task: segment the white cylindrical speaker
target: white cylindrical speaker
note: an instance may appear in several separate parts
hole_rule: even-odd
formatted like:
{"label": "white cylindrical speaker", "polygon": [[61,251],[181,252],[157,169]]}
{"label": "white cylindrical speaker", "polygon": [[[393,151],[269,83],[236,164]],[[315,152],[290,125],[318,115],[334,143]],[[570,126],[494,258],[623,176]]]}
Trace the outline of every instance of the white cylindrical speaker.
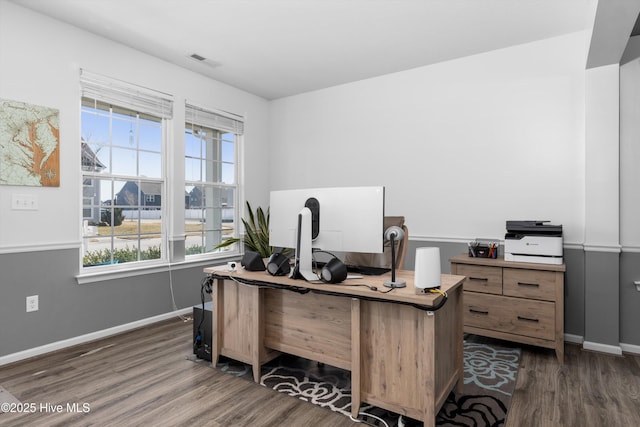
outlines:
{"label": "white cylindrical speaker", "polygon": [[434,247],[422,247],[416,249],[414,281],[416,291],[421,291],[425,289],[439,288],[441,284],[440,248]]}

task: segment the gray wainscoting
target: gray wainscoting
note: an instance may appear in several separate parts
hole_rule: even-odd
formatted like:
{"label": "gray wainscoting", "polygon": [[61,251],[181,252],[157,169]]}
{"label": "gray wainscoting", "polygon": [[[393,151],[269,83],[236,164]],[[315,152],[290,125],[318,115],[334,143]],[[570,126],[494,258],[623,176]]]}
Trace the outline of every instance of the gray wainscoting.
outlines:
{"label": "gray wainscoting", "polygon": [[600,345],[609,346],[613,349],[619,347],[620,341],[619,327],[621,322],[620,315],[619,282],[620,254],[616,252],[606,252],[587,250],[585,254],[585,327],[584,341],[591,347],[592,343],[596,343]]}
{"label": "gray wainscoting", "polygon": [[622,343],[640,346],[640,292],[636,288],[635,281],[640,281],[640,252],[622,252],[620,259],[619,293],[620,301],[620,342]]}
{"label": "gray wainscoting", "polygon": [[[11,354],[174,311],[169,283],[169,272],[139,275],[126,278],[79,285],[75,278],[78,271],[78,249],[63,249],[5,254],[0,254],[0,357]],[[200,303],[200,284],[205,275],[201,267],[174,269],[171,273],[176,304],[178,308],[185,308]],[[26,296],[39,295],[39,311],[26,313]]]}

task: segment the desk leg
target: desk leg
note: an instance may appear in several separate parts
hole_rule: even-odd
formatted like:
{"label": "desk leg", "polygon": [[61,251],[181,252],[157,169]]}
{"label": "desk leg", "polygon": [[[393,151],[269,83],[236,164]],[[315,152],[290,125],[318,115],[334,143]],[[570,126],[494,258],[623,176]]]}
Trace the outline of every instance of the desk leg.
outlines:
{"label": "desk leg", "polygon": [[422,326],[423,324],[423,341],[422,346],[424,351],[421,361],[422,370],[418,370],[424,385],[424,405],[423,422],[424,427],[431,427],[435,426],[435,403],[436,399],[435,382],[436,358],[436,351],[435,347],[436,339],[436,333],[435,329],[438,313],[423,311]]}
{"label": "desk leg", "polygon": [[251,290],[251,304],[254,315],[252,319],[252,326],[250,331],[251,339],[251,359],[254,381],[259,383],[261,378],[261,370],[260,357],[263,341],[263,335],[262,330],[264,311],[262,297],[263,293],[261,288],[253,287]]}
{"label": "desk leg", "polygon": [[212,331],[211,349],[212,357],[212,365],[214,368],[217,366],[220,354],[221,348],[222,324],[223,326],[222,317],[221,301],[223,300],[222,294],[224,287],[224,279],[216,279],[212,287]]}
{"label": "desk leg", "polygon": [[351,378],[352,400],[351,406],[353,418],[358,418],[361,401],[361,339],[360,335],[361,331],[360,322],[361,317],[360,310],[360,300],[356,298],[352,298],[351,303]]}
{"label": "desk leg", "polygon": [[555,330],[555,338],[556,342],[555,351],[560,366],[564,364],[564,272],[556,272],[555,275],[556,280],[555,289],[556,289],[555,296],[556,319]]}

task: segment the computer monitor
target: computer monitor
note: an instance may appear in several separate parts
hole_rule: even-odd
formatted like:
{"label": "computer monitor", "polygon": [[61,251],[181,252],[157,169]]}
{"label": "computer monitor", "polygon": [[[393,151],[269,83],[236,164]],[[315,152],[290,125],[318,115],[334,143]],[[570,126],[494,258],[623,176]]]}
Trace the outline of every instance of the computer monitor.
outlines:
{"label": "computer monitor", "polygon": [[308,280],[318,280],[318,275],[312,272],[312,252],[314,248],[332,252],[353,252],[382,253],[384,249],[384,187],[380,186],[370,187],[347,187],[304,189],[274,191],[270,192],[270,221],[269,226],[270,246],[296,249],[295,264],[291,277],[302,277]]}

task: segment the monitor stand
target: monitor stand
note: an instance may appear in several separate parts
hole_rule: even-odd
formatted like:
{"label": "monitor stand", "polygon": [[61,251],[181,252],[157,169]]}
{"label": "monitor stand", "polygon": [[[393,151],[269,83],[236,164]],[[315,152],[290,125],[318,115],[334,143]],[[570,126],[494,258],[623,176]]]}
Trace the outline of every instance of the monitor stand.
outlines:
{"label": "monitor stand", "polygon": [[316,281],[319,279],[317,274],[314,273],[312,267],[312,215],[310,209],[305,206],[298,215],[298,226],[296,240],[296,249],[294,266],[291,272],[290,277],[294,279],[304,279],[308,281]]}

